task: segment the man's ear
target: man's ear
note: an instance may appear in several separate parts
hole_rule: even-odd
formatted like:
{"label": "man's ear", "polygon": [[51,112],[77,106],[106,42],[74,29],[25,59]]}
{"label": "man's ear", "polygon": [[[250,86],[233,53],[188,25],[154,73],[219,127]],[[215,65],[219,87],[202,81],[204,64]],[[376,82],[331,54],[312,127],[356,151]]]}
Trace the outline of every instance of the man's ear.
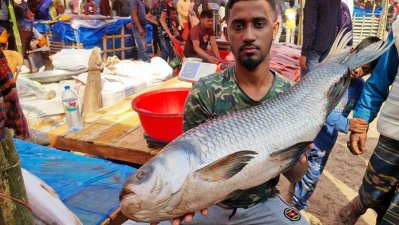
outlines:
{"label": "man's ear", "polygon": [[280,24],[278,23],[280,22],[276,21],[273,23],[273,29],[272,27],[273,31],[273,41],[275,39],[278,33]]}
{"label": "man's ear", "polygon": [[229,39],[227,29],[227,27],[224,27],[223,29],[223,33],[225,37],[225,38],[228,42],[229,44]]}

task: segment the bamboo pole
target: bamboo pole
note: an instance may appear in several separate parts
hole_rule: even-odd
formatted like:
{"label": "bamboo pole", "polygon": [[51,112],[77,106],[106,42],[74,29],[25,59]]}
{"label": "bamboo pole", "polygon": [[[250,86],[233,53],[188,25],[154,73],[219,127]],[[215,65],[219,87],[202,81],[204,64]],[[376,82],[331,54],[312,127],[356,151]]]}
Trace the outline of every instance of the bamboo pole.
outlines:
{"label": "bamboo pole", "polygon": [[382,2],[382,6],[383,8],[380,17],[380,24],[378,29],[378,33],[377,36],[384,40],[386,39],[385,34],[387,25],[388,9],[389,5],[389,1],[387,0],[383,0]]}
{"label": "bamboo pole", "polygon": [[9,131],[5,128],[7,137],[0,141],[0,224],[11,225],[33,225],[33,217],[27,203],[28,201],[21,170],[20,163],[20,159],[15,147],[12,137]]}
{"label": "bamboo pole", "polygon": [[16,20],[13,4],[13,0],[8,0],[8,9],[11,20],[13,24],[13,31],[15,39],[17,50],[20,55],[23,56],[22,44],[21,41],[19,32],[18,27]]}
{"label": "bamboo pole", "polygon": [[302,0],[300,6],[301,16],[300,14],[299,21],[299,28],[298,32],[297,45],[302,45],[303,43],[303,22],[304,14],[303,12],[305,4],[305,0]]}

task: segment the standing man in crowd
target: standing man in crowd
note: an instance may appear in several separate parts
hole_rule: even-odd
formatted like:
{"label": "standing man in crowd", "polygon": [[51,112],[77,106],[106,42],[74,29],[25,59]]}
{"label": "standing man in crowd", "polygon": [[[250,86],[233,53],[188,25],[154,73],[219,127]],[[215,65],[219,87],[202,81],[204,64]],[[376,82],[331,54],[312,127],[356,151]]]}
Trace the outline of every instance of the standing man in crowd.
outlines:
{"label": "standing man in crowd", "polygon": [[173,0],[160,0],[157,5],[155,12],[157,19],[159,22],[158,29],[158,33],[160,38],[161,44],[161,54],[162,58],[166,61],[170,61],[176,57],[171,41],[176,42],[176,36],[178,35],[177,26],[177,19],[176,10],[173,6]]}
{"label": "standing man in crowd", "polygon": [[[378,215],[376,223],[380,225],[393,224],[399,224],[399,151],[399,74],[399,60],[398,56],[399,40],[399,22],[397,19],[392,26],[392,31],[388,37],[388,43],[394,42],[390,49],[382,55],[376,67],[371,76],[366,83],[360,98],[356,105],[353,116],[355,118],[360,118],[370,123],[374,120],[381,108],[381,110],[377,125],[377,129],[380,134],[378,142],[370,159],[357,196],[339,211],[339,224],[354,225],[361,215],[365,213],[368,208],[374,209]],[[366,145],[367,131],[363,132],[352,132],[348,143],[348,147],[353,154],[358,155],[364,152]],[[381,105],[385,102],[384,106]]]}
{"label": "standing man in crowd", "polygon": [[128,0],[114,0],[112,3],[112,8],[115,12],[116,15],[122,17],[126,17],[131,16],[130,5],[130,1]]}
{"label": "standing man in crowd", "polygon": [[286,6],[284,0],[276,0],[277,8],[278,16],[277,14],[277,19],[280,25],[279,28],[276,38],[274,39],[274,43],[279,43],[281,34],[282,32],[284,20],[285,18],[284,13],[287,7]]}
{"label": "standing man in crowd", "polygon": [[284,23],[286,30],[286,43],[294,44],[295,38],[296,22],[296,18],[297,10],[294,6],[295,4],[295,0],[290,0],[289,3],[289,8],[286,9],[284,14],[285,18],[284,21],[286,22]]}
{"label": "standing man in crowd", "polygon": [[[200,23],[191,28],[190,33],[189,31],[189,36],[185,44],[184,51],[184,57],[190,57],[201,58],[205,62],[216,63],[221,60],[217,44],[216,42],[215,33],[212,26],[213,22],[213,13],[210,11],[202,11],[200,15]],[[209,42],[211,46],[214,53],[213,54],[207,50]]]}
{"label": "standing man in crowd", "polygon": [[157,20],[157,15],[156,17],[157,12],[157,8],[158,0],[153,0],[150,5],[148,1],[146,3],[149,9],[148,13],[146,15],[146,20],[150,22],[152,27],[152,36],[153,54],[155,55],[159,54],[162,48],[158,31],[159,22]]}
{"label": "standing man in crowd", "polygon": [[306,75],[311,69],[324,60],[328,53],[335,39],[338,32],[338,27],[341,20],[341,0],[309,0],[305,2],[303,28],[303,42],[300,60],[299,63],[301,70],[302,76]]}
{"label": "standing man in crowd", "polygon": [[182,37],[184,41],[187,40],[189,34],[190,28],[190,18],[192,15],[193,14],[192,9],[192,4],[190,0],[179,0],[176,7],[177,9],[179,24],[180,29],[182,29],[183,30],[182,35]]}
{"label": "standing man in crowd", "polygon": [[75,14],[79,14],[80,10],[79,5],[79,0],[72,0],[69,2],[69,6],[70,8],[72,13]]}
{"label": "standing man in crowd", "polygon": [[99,5],[100,10],[100,14],[104,16],[111,16],[112,14],[111,8],[109,0],[101,0],[100,3],[100,7]]}
{"label": "standing man in crowd", "polygon": [[141,0],[132,0],[131,3],[131,10],[132,8],[131,17],[133,26],[132,31],[136,47],[137,48],[138,60],[144,61],[148,61],[148,57],[146,51],[147,44],[146,37],[146,25],[147,21],[145,17],[146,17],[146,8],[145,3]]}

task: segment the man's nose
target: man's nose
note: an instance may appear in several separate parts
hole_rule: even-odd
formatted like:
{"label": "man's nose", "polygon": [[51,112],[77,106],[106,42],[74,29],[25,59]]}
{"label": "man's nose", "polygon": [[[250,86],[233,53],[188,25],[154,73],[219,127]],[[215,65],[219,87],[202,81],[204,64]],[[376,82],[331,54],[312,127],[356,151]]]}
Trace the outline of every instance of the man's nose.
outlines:
{"label": "man's nose", "polygon": [[246,28],[244,32],[243,41],[248,42],[256,41],[255,40],[255,29],[252,27],[250,26]]}

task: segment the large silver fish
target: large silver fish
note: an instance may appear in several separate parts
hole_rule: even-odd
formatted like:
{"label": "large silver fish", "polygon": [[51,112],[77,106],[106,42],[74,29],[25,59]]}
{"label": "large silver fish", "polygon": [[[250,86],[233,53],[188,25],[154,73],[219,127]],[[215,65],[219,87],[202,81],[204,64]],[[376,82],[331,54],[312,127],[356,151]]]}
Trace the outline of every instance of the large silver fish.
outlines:
{"label": "large silver fish", "polygon": [[345,92],[350,82],[349,71],[359,67],[373,60],[382,54],[388,48],[380,43],[373,44],[364,50],[347,57],[350,49],[345,48],[350,36],[340,33],[328,57],[325,61],[314,69],[298,84],[294,86],[288,91],[263,104],[216,118],[186,132],[169,144],[157,155],[140,168],[125,183],[120,195],[120,203],[123,214],[132,220],[144,222],[158,222],[181,216],[208,207],[232,196],[240,190],[245,190],[263,183],[275,177],[294,165],[303,153],[307,146],[314,139],[324,123],[326,117],[338,103]]}
{"label": "large silver fish", "polygon": [[24,169],[22,169],[22,173],[26,190],[30,205],[32,206],[32,210],[34,222],[35,225],[82,225],[82,223],[78,217],[64,205],[64,204],[59,198],[55,191],[42,180]]}

